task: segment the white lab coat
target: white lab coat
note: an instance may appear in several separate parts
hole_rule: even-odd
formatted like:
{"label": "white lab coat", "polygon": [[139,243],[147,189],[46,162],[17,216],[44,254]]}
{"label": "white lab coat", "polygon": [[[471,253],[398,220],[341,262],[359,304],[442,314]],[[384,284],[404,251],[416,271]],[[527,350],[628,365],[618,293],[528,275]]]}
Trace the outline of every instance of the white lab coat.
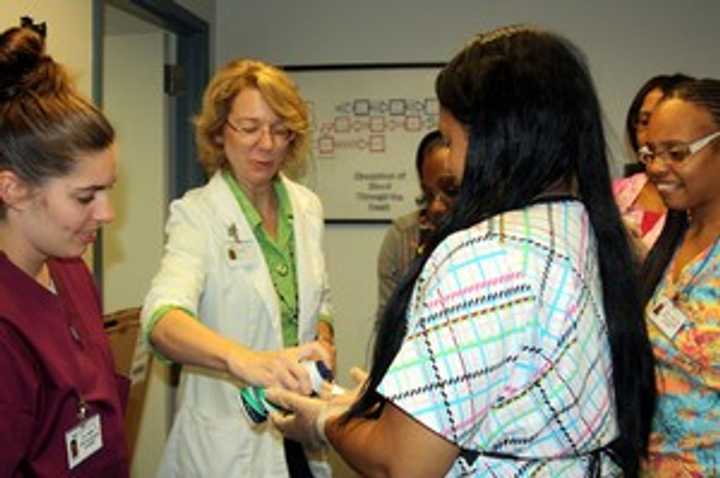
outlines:
{"label": "white lab coat", "polygon": [[[191,191],[172,203],[166,230],[168,238],[160,270],[154,279],[143,308],[144,326],[148,325],[149,315],[163,305],[181,306],[200,318],[204,324],[224,336],[254,349],[277,350],[282,348],[280,307],[263,254],[231,190],[218,171],[205,186]],[[158,476],[178,478],[204,477],[288,477],[281,436],[267,421],[263,426],[252,425],[242,412],[238,394],[238,383],[227,375],[185,366],[180,387],[180,405],[166,448]],[[297,267],[299,310],[299,338],[301,343],[314,340],[316,320],[320,312],[330,314],[329,291],[322,248],[323,218],[321,204],[317,196],[304,187],[281,176],[287,189],[292,208]],[[310,461],[316,477],[329,477],[331,473],[327,463]]]}

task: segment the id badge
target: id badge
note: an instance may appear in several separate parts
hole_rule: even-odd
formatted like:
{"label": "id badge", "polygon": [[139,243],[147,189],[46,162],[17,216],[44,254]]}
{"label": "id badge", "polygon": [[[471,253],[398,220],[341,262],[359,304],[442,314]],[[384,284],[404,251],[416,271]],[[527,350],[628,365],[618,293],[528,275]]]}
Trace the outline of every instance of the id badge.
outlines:
{"label": "id badge", "polygon": [[69,469],[72,469],[84,461],[90,456],[102,448],[103,444],[102,439],[102,433],[100,415],[96,414],[83,420],[76,426],[67,431],[65,435],[66,446]]}
{"label": "id badge", "polygon": [[653,307],[650,312],[649,316],[652,321],[668,338],[672,340],[682,328],[688,324],[688,320],[683,312],[679,310],[673,301],[666,297],[662,297]]}

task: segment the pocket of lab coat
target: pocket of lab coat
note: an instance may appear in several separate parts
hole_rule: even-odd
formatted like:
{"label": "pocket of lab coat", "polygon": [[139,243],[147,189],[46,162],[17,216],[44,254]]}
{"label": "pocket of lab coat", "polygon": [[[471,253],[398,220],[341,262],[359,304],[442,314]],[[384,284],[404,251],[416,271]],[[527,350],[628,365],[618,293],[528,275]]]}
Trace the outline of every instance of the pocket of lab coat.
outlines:
{"label": "pocket of lab coat", "polygon": [[197,410],[185,407],[177,416],[167,447],[164,468],[174,470],[165,476],[180,477],[215,477],[232,476],[247,468],[252,459],[252,431],[241,421],[243,417],[210,417]]}

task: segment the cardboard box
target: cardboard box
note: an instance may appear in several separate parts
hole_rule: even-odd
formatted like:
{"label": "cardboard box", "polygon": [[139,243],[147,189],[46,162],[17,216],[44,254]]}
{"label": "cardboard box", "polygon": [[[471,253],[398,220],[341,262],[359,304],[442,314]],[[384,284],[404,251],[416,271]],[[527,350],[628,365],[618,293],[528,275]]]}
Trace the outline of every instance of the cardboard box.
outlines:
{"label": "cardboard box", "polygon": [[129,457],[131,461],[137,439],[144,406],[150,367],[152,362],[152,355],[145,345],[140,332],[140,307],[133,307],[104,315],[105,330],[108,335],[115,362],[116,372],[129,378],[131,382],[128,401],[125,413],[125,426],[128,443]]}

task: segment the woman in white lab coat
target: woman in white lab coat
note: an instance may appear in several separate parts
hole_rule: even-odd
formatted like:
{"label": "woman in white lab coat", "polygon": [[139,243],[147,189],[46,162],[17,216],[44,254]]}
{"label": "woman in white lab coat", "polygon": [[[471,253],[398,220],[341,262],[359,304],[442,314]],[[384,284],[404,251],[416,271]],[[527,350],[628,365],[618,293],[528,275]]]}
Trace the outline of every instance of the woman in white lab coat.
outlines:
{"label": "woman in white lab coat", "polygon": [[202,111],[195,121],[200,158],[211,178],[205,186],[191,191],[171,204],[165,255],[143,306],[143,327],[149,342],[160,355],[184,365],[179,409],[167,444],[159,475],[168,477],[287,476],[329,476],[329,469],[323,461],[307,460],[299,444],[284,439],[266,423],[256,426],[244,417],[237,389],[247,384],[263,386],[277,385],[307,394],[311,391],[308,376],[297,361],[307,358],[334,361],[334,343],[328,286],[322,249],[323,217],[321,203],[312,192],[286,178],[279,170],[301,161],[308,147],[308,110],[290,79],[279,69],[255,60],[235,60],[218,70],[205,93]]}

